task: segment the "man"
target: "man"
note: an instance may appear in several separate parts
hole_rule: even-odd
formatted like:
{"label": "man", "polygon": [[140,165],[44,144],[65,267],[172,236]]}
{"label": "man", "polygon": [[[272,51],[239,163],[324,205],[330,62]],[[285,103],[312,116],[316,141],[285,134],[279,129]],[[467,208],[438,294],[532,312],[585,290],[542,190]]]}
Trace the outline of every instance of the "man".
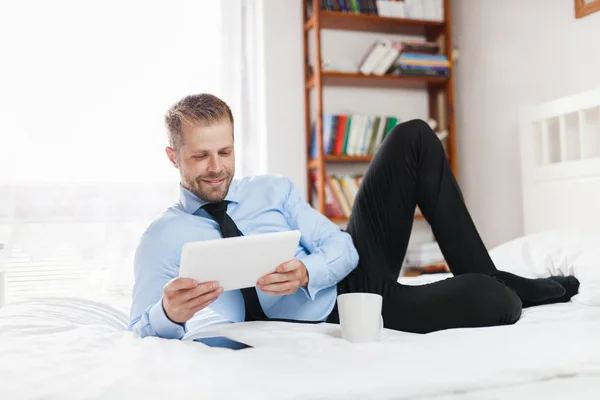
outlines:
{"label": "man", "polygon": [[[290,179],[274,176],[249,177],[234,181],[234,119],[228,106],[214,95],[200,94],[185,97],[173,106],[165,116],[169,137],[168,158],[181,174],[180,201],[152,223],[142,237],[135,255],[135,278],[130,328],[140,335],[180,339],[185,333],[185,322],[207,306],[232,322],[273,319],[338,322],[336,295],[348,292],[373,292],[383,296],[383,320],[387,328],[410,332],[425,333],[449,328],[489,326],[516,323],[523,307],[567,301],[578,291],[578,281],[571,277],[551,277],[547,279],[527,279],[496,269],[470,217],[439,140],[426,123],[416,120],[397,125],[386,138],[370,164],[358,192],[346,233],[308,205]],[[224,292],[217,282],[200,282],[178,277],[180,251],[185,242],[290,230],[301,230],[301,240],[294,259],[276,267],[274,272],[259,279],[256,287]],[[414,210],[417,204],[431,226],[454,278],[422,286],[404,286],[397,282],[411,232]]]}

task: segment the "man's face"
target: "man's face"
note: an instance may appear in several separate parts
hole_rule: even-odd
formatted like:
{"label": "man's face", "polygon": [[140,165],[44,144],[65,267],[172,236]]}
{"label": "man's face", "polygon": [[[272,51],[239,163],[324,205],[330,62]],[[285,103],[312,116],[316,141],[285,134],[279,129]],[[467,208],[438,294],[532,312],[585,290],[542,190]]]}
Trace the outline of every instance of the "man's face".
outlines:
{"label": "man's face", "polygon": [[202,200],[212,202],[223,200],[227,194],[235,172],[235,162],[233,132],[233,127],[226,119],[207,126],[196,126],[184,125],[183,130],[183,144],[177,152],[171,148],[167,148],[167,153],[171,161],[180,171],[182,185]]}

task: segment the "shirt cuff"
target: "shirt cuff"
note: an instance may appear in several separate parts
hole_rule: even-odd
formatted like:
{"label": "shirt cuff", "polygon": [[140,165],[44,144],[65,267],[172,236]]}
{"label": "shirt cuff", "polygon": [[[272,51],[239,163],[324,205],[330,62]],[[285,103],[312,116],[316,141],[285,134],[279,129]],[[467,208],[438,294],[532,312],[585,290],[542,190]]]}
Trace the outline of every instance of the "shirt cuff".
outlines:
{"label": "shirt cuff", "polygon": [[186,331],[185,324],[179,324],[172,321],[167,317],[162,304],[163,299],[162,298],[149,310],[149,321],[152,328],[156,333],[156,336],[167,339],[180,339],[185,335]]}
{"label": "shirt cuff", "polygon": [[321,290],[328,286],[327,281],[328,274],[327,271],[327,263],[325,259],[321,254],[315,253],[298,258],[305,266],[308,273],[308,284],[306,288],[302,286],[301,290],[312,300],[315,300],[316,294]]}

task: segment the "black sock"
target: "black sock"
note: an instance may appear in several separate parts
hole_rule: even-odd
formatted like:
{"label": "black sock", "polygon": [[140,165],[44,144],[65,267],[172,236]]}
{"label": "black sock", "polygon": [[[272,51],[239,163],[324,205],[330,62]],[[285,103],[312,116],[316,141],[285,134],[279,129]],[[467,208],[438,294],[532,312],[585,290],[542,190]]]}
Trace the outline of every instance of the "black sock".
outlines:
{"label": "black sock", "polygon": [[504,282],[509,287],[513,289],[520,298],[524,305],[532,306],[540,304],[545,301],[551,301],[560,298],[566,294],[566,290],[562,284],[553,279],[549,278],[528,279],[503,271],[499,271],[492,275]]}
{"label": "black sock", "polygon": [[537,305],[541,305],[557,303],[564,303],[570,301],[571,298],[578,293],[580,283],[576,277],[570,276],[551,276],[547,279],[550,279],[560,284],[565,290],[565,294],[557,298],[552,298],[541,301],[534,304],[523,300],[523,306],[524,308],[533,306]]}

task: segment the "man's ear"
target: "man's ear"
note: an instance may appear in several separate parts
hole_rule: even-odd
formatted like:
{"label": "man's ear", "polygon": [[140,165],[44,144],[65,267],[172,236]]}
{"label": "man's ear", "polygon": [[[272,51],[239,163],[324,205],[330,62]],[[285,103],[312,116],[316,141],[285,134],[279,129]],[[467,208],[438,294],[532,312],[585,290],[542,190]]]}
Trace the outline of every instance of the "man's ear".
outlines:
{"label": "man's ear", "polygon": [[170,147],[166,147],[165,151],[166,151],[167,156],[175,168],[179,168],[177,161],[177,156],[176,151],[172,148]]}

